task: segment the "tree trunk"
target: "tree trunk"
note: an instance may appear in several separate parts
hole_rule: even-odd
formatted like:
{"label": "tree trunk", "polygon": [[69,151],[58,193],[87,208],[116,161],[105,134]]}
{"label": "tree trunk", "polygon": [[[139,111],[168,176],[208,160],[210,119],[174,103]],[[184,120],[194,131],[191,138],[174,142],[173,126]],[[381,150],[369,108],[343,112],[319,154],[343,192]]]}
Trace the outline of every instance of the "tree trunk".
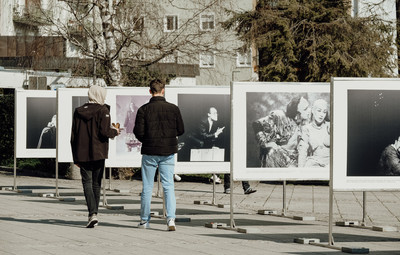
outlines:
{"label": "tree trunk", "polygon": [[106,67],[107,70],[106,79],[107,84],[111,86],[122,86],[121,81],[122,74],[115,41],[113,22],[113,12],[114,14],[113,1],[111,0],[100,0],[99,3],[100,15],[102,23],[103,34],[105,47],[105,56],[107,60]]}

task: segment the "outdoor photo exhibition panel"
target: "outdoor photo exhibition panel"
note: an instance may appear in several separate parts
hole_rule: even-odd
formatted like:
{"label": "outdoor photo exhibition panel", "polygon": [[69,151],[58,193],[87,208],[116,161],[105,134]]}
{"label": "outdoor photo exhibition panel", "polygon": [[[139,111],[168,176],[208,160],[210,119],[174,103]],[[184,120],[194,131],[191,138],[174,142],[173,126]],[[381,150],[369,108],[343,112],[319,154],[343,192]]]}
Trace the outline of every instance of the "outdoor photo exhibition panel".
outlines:
{"label": "outdoor photo exhibition panel", "polygon": [[176,159],[175,174],[187,174],[230,173],[230,88],[226,86],[198,86],[196,87],[168,87],[166,91],[166,100],[177,105],[181,112],[185,127],[185,134],[178,138],[178,151]]}
{"label": "outdoor photo exhibition panel", "polygon": [[234,180],[329,180],[330,142],[330,102],[329,83],[288,83],[234,82],[231,89],[232,97],[232,125],[233,129],[232,140],[232,171]]}
{"label": "outdoor photo exhibition panel", "polygon": [[331,171],[331,181],[335,191],[349,191],[400,190],[400,165],[399,161],[400,131],[400,79],[343,78],[332,78],[331,85],[333,100],[333,133],[333,165]]}
{"label": "outdoor photo exhibition panel", "polygon": [[107,88],[107,96],[106,103],[110,105],[111,122],[120,124],[121,132],[119,136],[109,140],[109,157],[106,161],[106,167],[141,167],[141,143],[138,141],[133,133],[137,111],[142,105],[148,103],[151,97],[148,87],[126,87],[124,88]]}
{"label": "outdoor photo exhibition panel", "polygon": [[79,107],[88,102],[88,88],[60,88],[57,90],[58,110],[58,116],[59,114],[58,123],[58,133],[57,137],[58,141],[58,151],[57,149],[58,157],[58,162],[73,162],[73,160],[70,142],[73,117],[74,112],[75,108]]}
{"label": "outdoor photo exhibition panel", "polygon": [[56,158],[56,122],[57,118],[56,111],[56,91],[30,90],[15,89],[15,104],[16,120],[15,124],[16,132],[16,158]]}

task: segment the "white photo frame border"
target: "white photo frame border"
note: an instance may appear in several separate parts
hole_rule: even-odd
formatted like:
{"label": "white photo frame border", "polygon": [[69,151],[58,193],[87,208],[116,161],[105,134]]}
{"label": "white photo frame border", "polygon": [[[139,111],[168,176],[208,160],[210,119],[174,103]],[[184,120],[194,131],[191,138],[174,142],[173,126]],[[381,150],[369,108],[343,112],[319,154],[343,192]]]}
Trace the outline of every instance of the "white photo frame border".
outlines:
{"label": "white photo frame border", "polygon": [[400,90],[400,79],[384,78],[337,78],[335,77],[331,79],[331,95],[334,102],[331,106],[333,119],[332,124],[333,135],[332,140],[333,147],[331,152],[333,163],[330,172],[330,180],[334,191],[379,191],[400,190],[400,176],[347,176],[348,130],[348,90]]}
{"label": "white photo frame border", "polygon": [[[230,162],[225,161],[223,162],[180,162],[178,160],[178,156],[176,153],[175,162],[175,174],[225,174],[230,173]],[[201,85],[203,86],[189,87],[167,87],[165,94],[167,101],[176,105],[179,107],[178,102],[178,94],[186,94],[193,95],[197,94],[222,95],[230,95],[230,90],[229,86],[213,86]]]}
{"label": "white photo frame border", "polygon": [[[151,95],[149,91],[149,87],[117,87],[113,88],[109,87],[107,89],[107,94],[106,103],[110,105],[111,122],[116,123],[117,121],[117,96],[147,96],[151,99]],[[105,163],[105,167],[141,167],[141,159],[142,157],[140,151],[135,155],[129,157],[125,156],[118,155],[117,150],[117,143],[116,138],[109,140],[109,156]]]}
{"label": "white photo frame border", "polygon": [[[271,168],[253,167],[247,167],[247,151],[243,153],[243,146],[247,149],[247,107],[246,96],[248,92],[267,93],[274,93],[278,92],[285,93],[330,93],[330,88],[329,83],[312,83],[270,82],[232,82],[231,93],[232,102],[231,104],[232,120],[231,159],[233,179],[235,181],[249,180],[256,181],[267,180],[265,181],[300,180],[329,180],[329,167],[321,168],[300,168],[296,167],[290,168]],[[244,118],[246,121],[242,121]]]}
{"label": "white photo frame border", "polygon": [[[52,149],[28,149],[27,146],[27,98],[54,98],[56,101],[56,91],[30,90],[16,89],[15,92],[15,146],[16,158],[56,158],[56,148]],[[58,114],[56,111],[57,117],[58,119]]]}
{"label": "white photo frame border", "polygon": [[72,102],[73,97],[83,97],[88,96],[88,88],[58,88],[57,91],[58,112],[57,119],[58,123],[57,140],[57,158],[58,162],[73,162],[73,158],[72,153],[70,141],[72,124],[74,111],[73,107]]}

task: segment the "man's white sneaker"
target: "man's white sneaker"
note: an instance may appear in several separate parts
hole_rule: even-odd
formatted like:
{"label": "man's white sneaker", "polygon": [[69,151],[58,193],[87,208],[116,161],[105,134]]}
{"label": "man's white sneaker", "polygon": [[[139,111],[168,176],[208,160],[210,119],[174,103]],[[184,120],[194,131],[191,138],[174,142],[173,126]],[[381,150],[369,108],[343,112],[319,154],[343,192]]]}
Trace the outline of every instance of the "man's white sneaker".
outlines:
{"label": "man's white sneaker", "polygon": [[176,229],[175,220],[174,218],[170,218],[169,220],[168,218],[167,225],[168,231],[175,231]]}
{"label": "man's white sneaker", "polygon": [[147,221],[140,220],[142,221],[138,224],[138,228],[143,229],[151,228],[150,227],[149,222]]}

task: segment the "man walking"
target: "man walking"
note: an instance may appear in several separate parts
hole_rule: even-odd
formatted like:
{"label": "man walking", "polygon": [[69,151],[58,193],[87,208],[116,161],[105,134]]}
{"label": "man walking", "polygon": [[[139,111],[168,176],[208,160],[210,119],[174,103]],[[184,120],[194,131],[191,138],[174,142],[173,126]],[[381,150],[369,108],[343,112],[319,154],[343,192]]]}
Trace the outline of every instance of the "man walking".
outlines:
{"label": "man walking", "polygon": [[177,106],[166,101],[164,97],[165,87],[165,83],[157,79],[150,82],[150,92],[152,97],[148,103],[140,107],[137,113],[135,122],[134,133],[137,138],[142,144],[141,152],[142,156],[142,165],[141,170],[143,186],[141,196],[141,214],[140,212],[141,221],[138,226],[140,228],[149,228],[151,200],[155,173],[158,167],[159,170],[165,198],[167,218],[167,229],[170,231],[176,231],[175,220],[176,203],[174,189],[174,172],[175,154],[178,150],[178,143],[177,136],[184,134],[184,126],[180,111]]}

